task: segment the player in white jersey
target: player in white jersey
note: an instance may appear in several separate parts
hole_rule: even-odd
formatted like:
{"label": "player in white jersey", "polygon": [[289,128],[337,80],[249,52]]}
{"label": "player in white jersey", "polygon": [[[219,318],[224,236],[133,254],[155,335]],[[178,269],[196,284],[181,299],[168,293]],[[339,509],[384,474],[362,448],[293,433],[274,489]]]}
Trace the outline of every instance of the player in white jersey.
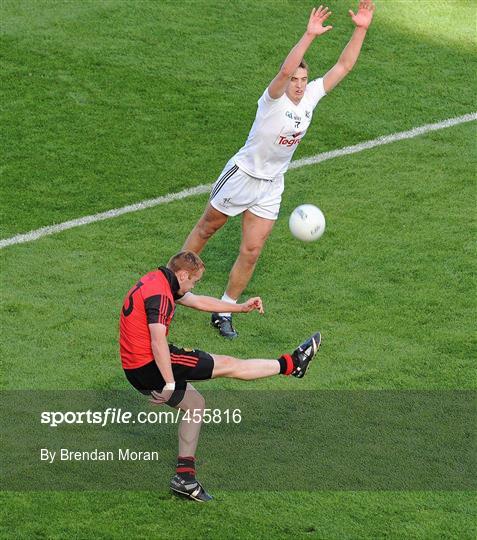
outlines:
{"label": "player in white jersey", "polygon": [[[213,187],[209,201],[204,213],[186,240],[183,249],[200,253],[210,237],[223,226],[229,217],[242,214],[242,236],[239,254],[231,270],[227,287],[222,300],[235,303],[246,287],[252,276],[257,260],[278,216],[284,184],[284,176],[295,150],[309,127],[314,110],[321,98],[328,94],[351,70],[357,61],[368,28],[372,21],[375,6],[371,0],[360,0],[356,15],[350,9],[349,14],[355,26],[352,36],[335,65],[322,77],[308,83],[308,67],[303,58],[314,39],[332,29],[332,26],[323,26],[331,13],[327,7],[321,7],[312,10],[305,33],[289,53],[280,70],[258,101],[257,113],[246,143],[229,161]],[[235,338],[238,334],[233,327],[230,313],[213,313],[212,324],[218,328],[222,337]]]}

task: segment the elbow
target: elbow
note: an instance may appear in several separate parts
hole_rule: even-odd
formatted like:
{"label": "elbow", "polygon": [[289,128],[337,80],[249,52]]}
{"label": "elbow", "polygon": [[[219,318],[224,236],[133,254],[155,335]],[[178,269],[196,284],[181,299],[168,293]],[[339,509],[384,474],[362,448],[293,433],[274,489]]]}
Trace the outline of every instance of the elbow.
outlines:
{"label": "elbow", "polygon": [[341,70],[344,76],[348,75],[352,70],[355,64],[355,62],[344,62],[340,63]]}
{"label": "elbow", "polygon": [[280,75],[283,79],[287,79],[291,78],[294,72],[289,69],[288,69],[283,66],[280,69],[279,73]]}

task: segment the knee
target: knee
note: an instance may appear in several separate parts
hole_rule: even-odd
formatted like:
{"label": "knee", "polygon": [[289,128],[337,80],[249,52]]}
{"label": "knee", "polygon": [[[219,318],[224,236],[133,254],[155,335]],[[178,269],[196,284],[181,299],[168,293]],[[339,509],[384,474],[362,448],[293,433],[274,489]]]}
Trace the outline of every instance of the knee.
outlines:
{"label": "knee", "polygon": [[220,376],[222,376],[229,377],[234,375],[237,365],[237,361],[235,358],[228,356],[223,356],[221,357],[220,368]]}
{"label": "knee", "polygon": [[242,257],[247,263],[252,265],[256,263],[261,253],[262,246],[241,246],[240,253]]}
{"label": "knee", "polygon": [[197,230],[198,234],[202,239],[207,240],[211,237],[221,228],[222,224],[216,221],[207,219],[208,218],[202,218],[197,225]]}
{"label": "knee", "polygon": [[203,410],[205,407],[205,400],[203,396],[193,387],[188,385],[186,392],[183,399],[179,404],[179,408],[184,411],[188,410],[192,412],[195,410]]}
{"label": "knee", "polygon": [[205,408],[205,400],[203,396],[199,393],[195,392],[190,401],[189,406],[188,408],[194,410],[204,410]]}

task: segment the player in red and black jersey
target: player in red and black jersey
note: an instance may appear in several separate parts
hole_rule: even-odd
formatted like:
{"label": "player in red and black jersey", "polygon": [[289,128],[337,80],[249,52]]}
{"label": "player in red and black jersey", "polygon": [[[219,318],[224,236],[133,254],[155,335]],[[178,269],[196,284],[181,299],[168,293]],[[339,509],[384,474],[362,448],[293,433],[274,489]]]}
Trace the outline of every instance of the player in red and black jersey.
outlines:
{"label": "player in red and black jersey", "polygon": [[281,355],[278,359],[257,359],[243,360],[224,355],[211,354],[197,350],[182,349],[167,343],[167,336],[174,313],[176,303],[199,310],[209,312],[229,311],[246,313],[256,310],[263,314],[262,300],[258,297],[252,298],[241,304],[232,304],[211,297],[194,295],[190,292],[201,278],[205,268],[199,256],[190,251],[183,251],[171,258],[167,265],[145,275],[129,290],[124,301],[120,317],[120,354],[124,371],[129,382],[139,391],[152,396],[152,403],[167,404],[185,411],[191,410],[194,421],[183,419],[179,427],[179,454],[176,474],[171,482],[171,489],[196,500],[205,501],[212,499],[195,478],[195,455],[201,424],[196,417],[205,407],[204,398],[188,381],[225,377],[250,380],[281,374],[300,378],[304,376],[310,362],[320,346],[321,337],[319,332],[297,347],[293,353]]}

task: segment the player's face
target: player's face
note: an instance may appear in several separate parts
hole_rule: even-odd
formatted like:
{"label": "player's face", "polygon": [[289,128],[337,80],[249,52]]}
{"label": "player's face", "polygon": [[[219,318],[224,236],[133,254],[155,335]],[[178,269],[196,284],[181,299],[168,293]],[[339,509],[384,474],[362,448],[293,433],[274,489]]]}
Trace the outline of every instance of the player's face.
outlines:
{"label": "player's face", "polygon": [[306,69],[299,67],[295,72],[291,78],[288,84],[287,88],[286,93],[290,100],[296,104],[300,102],[303,97],[307,85],[308,77],[308,73]]}
{"label": "player's face", "polygon": [[202,269],[197,272],[191,274],[186,271],[181,272],[181,275],[178,276],[179,280],[180,288],[180,294],[184,294],[192,290],[202,277],[204,269]]}

